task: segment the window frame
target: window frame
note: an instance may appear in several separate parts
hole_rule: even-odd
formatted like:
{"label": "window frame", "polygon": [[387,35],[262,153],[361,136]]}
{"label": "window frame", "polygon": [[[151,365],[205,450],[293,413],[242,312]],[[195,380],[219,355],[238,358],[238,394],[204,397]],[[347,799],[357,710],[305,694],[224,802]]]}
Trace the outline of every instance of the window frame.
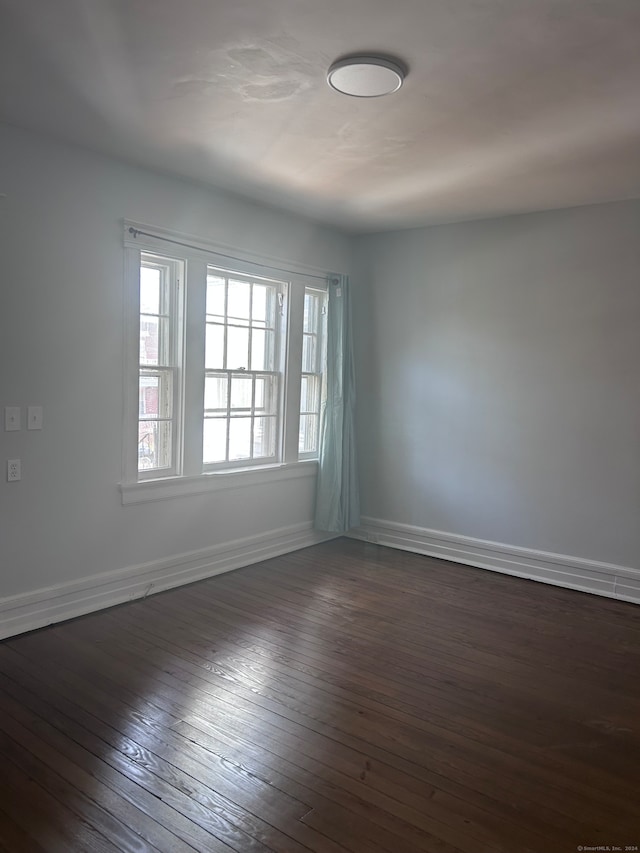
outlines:
{"label": "window frame", "polygon": [[[125,270],[124,319],[124,358],[125,370],[123,420],[123,474],[120,486],[123,503],[134,503],[208,491],[239,485],[313,475],[317,469],[317,454],[298,454],[302,365],[303,319],[305,287],[327,291],[326,272],[279,259],[266,257],[151,226],[124,221]],[[236,463],[204,464],[202,446],[204,415],[206,296],[206,275],[208,266],[246,277],[285,283],[280,320],[282,377],[278,403],[279,429],[275,460],[240,460]],[[140,253],[183,261],[183,281],[180,295],[182,339],[180,343],[179,396],[174,412],[179,426],[171,471],[154,469],[143,473],[138,471],[137,446],[140,298]]]}
{"label": "window frame", "polygon": [[[217,273],[226,279],[225,292],[228,301],[228,282],[241,279],[251,286],[251,297],[255,285],[273,286],[275,290],[274,326],[270,329],[274,335],[273,366],[271,370],[254,370],[252,366],[233,368],[227,363],[221,368],[209,368],[206,363],[206,345],[204,370],[205,382],[209,376],[226,375],[228,384],[227,405],[226,454],[229,458],[230,426],[233,419],[231,401],[233,380],[252,376],[252,406],[245,410],[251,414],[238,416],[251,420],[251,456],[238,459],[227,458],[223,461],[205,462],[203,449],[202,469],[203,473],[232,470],[236,468],[256,468],[281,462],[284,417],[283,396],[288,366],[285,358],[287,338],[293,331],[287,315],[289,281],[272,277],[250,275],[216,265],[207,264],[207,279],[210,273]],[[254,400],[256,381],[259,376],[275,377],[277,389],[274,413],[267,415],[275,420],[275,430],[274,455],[266,457],[253,457],[254,426],[256,418]],[[226,363],[227,353],[228,328],[248,328],[248,358],[252,358],[251,345],[253,326],[250,322],[247,326],[229,322],[228,306],[225,302],[225,323],[221,324],[224,330],[223,358]],[[204,425],[207,419],[206,396],[203,411],[203,444],[204,440]],[[204,326],[210,323],[209,318],[205,308]]]}
{"label": "window frame", "polygon": [[[142,418],[138,407],[138,425],[142,422],[162,421],[171,423],[170,460],[169,466],[141,470],[137,464],[137,477],[138,481],[157,479],[164,477],[177,476],[182,467],[181,450],[182,446],[183,406],[183,360],[184,311],[186,264],[182,259],[171,258],[141,249],[138,273],[138,287],[140,292],[140,271],[143,266],[143,255],[148,259],[159,258],[155,266],[164,271],[167,280],[160,285],[169,292],[163,298],[167,312],[154,315],[145,312],[145,316],[158,316],[166,319],[168,341],[166,363],[144,364],[138,359],[138,393],[142,375],[165,374],[170,377],[171,393],[171,416],[167,418]],[[154,262],[150,260],[145,266],[153,268]],[[141,318],[143,314],[139,307],[137,316]],[[140,441],[138,432],[138,453],[140,448]]]}

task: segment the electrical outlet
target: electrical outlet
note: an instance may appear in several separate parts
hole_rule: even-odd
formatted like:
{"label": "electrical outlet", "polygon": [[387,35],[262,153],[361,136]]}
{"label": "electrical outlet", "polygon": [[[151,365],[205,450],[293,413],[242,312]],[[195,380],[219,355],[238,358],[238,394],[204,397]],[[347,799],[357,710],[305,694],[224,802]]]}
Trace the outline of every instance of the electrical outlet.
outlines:
{"label": "electrical outlet", "polygon": [[13,459],[7,461],[7,481],[10,482],[17,481],[21,480],[21,459]]}

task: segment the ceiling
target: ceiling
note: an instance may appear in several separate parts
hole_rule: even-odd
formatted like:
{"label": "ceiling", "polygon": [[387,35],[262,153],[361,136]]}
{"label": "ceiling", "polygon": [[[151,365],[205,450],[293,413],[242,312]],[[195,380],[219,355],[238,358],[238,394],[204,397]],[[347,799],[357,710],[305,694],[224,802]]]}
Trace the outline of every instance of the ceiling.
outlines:
{"label": "ceiling", "polygon": [[[0,119],[167,172],[226,189],[355,231],[390,229],[583,204],[640,196],[640,0],[285,0],[0,0]],[[410,69],[401,91],[381,99],[353,99],[337,94],[325,83],[328,65],[345,54],[377,51],[399,57]]]}

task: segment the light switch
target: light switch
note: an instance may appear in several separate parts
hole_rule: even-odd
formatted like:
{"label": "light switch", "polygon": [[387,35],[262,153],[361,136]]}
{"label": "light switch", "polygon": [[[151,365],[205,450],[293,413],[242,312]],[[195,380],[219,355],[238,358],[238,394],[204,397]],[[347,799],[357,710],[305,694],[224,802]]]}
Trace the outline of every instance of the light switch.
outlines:
{"label": "light switch", "polygon": [[20,406],[5,406],[5,431],[17,431],[21,429]]}
{"label": "light switch", "polygon": [[27,413],[27,430],[41,430],[43,426],[43,410],[42,406],[28,406]]}

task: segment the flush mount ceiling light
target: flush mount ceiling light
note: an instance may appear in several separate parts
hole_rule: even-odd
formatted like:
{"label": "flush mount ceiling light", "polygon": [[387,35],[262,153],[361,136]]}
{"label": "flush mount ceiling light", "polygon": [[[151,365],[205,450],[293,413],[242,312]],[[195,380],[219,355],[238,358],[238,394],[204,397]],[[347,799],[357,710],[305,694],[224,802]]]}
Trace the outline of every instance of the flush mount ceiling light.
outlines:
{"label": "flush mount ceiling light", "polygon": [[348,57],[337,61],[330,67],[327,76],[327,81],[332,88],[344,94],[360,98],[377,97],[395,92],[401,87],[406,73],[405,68],[396,60],[377,56],[361,55]]}

